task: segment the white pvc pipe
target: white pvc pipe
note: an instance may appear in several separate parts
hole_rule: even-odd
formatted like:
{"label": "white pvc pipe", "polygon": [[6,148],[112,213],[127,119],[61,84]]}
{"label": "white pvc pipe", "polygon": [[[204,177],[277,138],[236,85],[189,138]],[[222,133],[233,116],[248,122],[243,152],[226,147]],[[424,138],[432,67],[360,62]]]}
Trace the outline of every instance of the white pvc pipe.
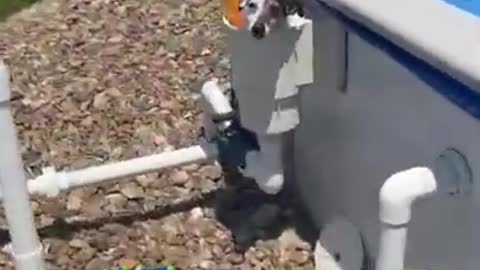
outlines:
{"label": "white pvc pipe", "polygon": [[404,270],[404,265],[405,252],[407,237],[407,225],[399,226],[393,226],[385,223],[381,223],[381,228],[379,248],[380,252],[378,257],[377,266],[376,270],[381,270],[393,269]]}
{"label": "white pvc pipe", "polygon": [[[131,159],[104,165],[95,166],[83,169],[68,172],[56,172],[54,168],[48,168],[44,169],[43,174],[34,179],[28,181],[28,190],[30,194],[46,195],[51,197],[56,196],[61,192],[69,189],[116,179],[148,173],[161,170],[169,167],[180,166],[211,159],[216,159],[218,155],[216,144],[203,144],[163,153]],[[218,81],[214,79],[205,83],[201,91],[203,98],[204,111],[210,116],[228,114],[233,110],[228,100],[218,86]],[[232,123],[230,121],[222,122],[220,128],[225,128]]]}
{"label": "white pvc pipe", "polygon": [[437,182],[433,173],[429,168],[423,167],[417,167],[394,174],[386,180],[380,190],[380,212],[381,230],[379,252],[375,270],[382,270],[403,269],[404,265],[404,259],[407,237],[408,224],[411,218],[411,211],[413,202],[420,198],[433,194],[437,191]]}
{"label": "white pvc pipe", "polygon": [[201,92],[202,97],[201,102],[203,114],[203,127],[204,127],[207,139],[212,138],[217,135],[217,127],[221,129],[225,129],[231,125],[232,121],[228,120],[218,124],[218,126],[212,121],[212,117],[220,115],[224,115],[232,112],[233,110],[229,101],[223,93],[219,85],[217,79],[212,79],[212,80],[205,82],[202,87]]}
{"label": "white pvc pipe", "polygon": [[3,193],[3,204],[9,228],[12,245],[12,250],[17,270],[41,270],[45,269],[42,256],[42,248],[34,223],[33,214],[29,198],[24,170],[18,147],[17,135],[11,112],[10,101],[9,75],[6,67],[0,60],[0,183]]}
{"label": "white pvc pipe", "polygon": [[72,188],[95,184],[106,181],[158,171],[169,167],[180,166],[216,158],[218,154],[216,144],[205,144],[153,155],[141,157],[123,161],[67,172],[56,172],[52,169],[47,170],[40,176],[28,183],[30,192],[34,194],[39,194],[51,196],[56,196],[62,191]]}

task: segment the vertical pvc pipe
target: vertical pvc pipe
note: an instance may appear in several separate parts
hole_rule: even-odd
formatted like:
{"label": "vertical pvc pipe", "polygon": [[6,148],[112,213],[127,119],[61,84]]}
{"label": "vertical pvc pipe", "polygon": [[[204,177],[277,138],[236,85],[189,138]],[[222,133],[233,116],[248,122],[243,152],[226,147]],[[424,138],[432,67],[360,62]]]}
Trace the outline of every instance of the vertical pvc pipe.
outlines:
{"label": "vertical pvc pipe", "polygon": [[406,245],[407,237],[407,225],[394,226],[389,224],[383,223],[381,230],[381,234],[379,246],[379,251],[377,265],[375,270],[404,270],[404,261]]}
{"label": "vertical pvc pipe", "polygon": [[45,270],[42,255],[42,250],[38,235],[34,223],[33,214],[28,193],[26,179],[20,154],[18,148],[18,144],[15,127],[10,107],[10,99],[9,74],[6,67],[2,61],[0,61],[0,184],[3,195],[3,203],[9,228],[15,262],[17,270]]}

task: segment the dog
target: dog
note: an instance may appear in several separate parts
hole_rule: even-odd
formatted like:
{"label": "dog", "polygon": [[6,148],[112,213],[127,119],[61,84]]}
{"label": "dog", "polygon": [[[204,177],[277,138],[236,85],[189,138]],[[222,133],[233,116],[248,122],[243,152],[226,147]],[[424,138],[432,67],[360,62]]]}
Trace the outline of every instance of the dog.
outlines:
{"label": "dog", "polygon": [[308,21],[305,18],[303,0],[242,0],[240,3],[239,9],[243,14],[247,22],[247,27],[255,38],[260,39],[264,38],[279,21],[286,18],[287,24],[291,27],[298,29]]}

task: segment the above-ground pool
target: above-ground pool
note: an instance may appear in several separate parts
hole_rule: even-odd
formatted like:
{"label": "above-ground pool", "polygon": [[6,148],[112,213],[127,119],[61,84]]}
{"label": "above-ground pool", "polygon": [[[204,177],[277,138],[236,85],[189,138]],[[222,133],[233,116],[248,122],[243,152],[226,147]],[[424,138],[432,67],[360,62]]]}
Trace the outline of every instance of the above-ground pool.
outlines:
{"label": "above-ground pool", "polygon": [[457,7],[463,10],[478,16],[480,15],[480,2],[476,0],[442,0]]}
{"label": "above-ground pool", "polygon": [[[267,86],[272,74],[282,78],[289,77],[297,81],[300,74],[314,74],[303,77],[310,79],[297,82],[298,93],[292,90],[289,97],[299,94],[298,102],[290,101],[288,109],[291,113],[298,109],[299,125],[295,128],[293,144],[293,178],[320,231],[320,243],[338,259],[344,270],[371,270],[381,252],[383,228],[381,224],[379,191],[389,177],[396,173],[416,167],[436,168],[437,161],[456,153],[466,160],[463,173],[470,175],[465,182],[453,182],[461,191],[431,197],[413,206],[404,255],[404,269],[454,270],[478,270],[480,265],[480,19],[480,1],[450,0],[306,0],[313,24],[311,28],[304,28],[294,48],[289,50],[281,42],[293,37],[286,32],[284,37],[269,38],[258,43],[244,41],[232,34],[229,40],[230,51],[237,55],[232,60],[234,87],[241,97],[240,109],[249,108],[242,121],[250,122],[248,118],[269,119],[269,111],[264,115],[249,109],[256,106],[264,108],[272,104],[259,101],[261,95],[280,100]],[[277,60],[294,50],[313,57],[312,64],[302,60],[301,64],[290,62],[283,65]],[[273,88],[279,89],[284,85],[277,83]],[[249,89],[254,96],[247,98]],[[267,52],[271,60],[262,56]],[[285,65],[294,71],[286,71]],[[310,55],[304,50],[312,50]]]}

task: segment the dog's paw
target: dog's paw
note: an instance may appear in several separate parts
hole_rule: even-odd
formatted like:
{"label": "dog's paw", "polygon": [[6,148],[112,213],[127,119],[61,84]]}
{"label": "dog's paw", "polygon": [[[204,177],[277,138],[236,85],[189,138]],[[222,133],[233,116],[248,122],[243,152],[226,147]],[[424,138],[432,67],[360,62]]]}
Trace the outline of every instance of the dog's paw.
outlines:
{"label": "dog's paw", "polygon": [[287,23],[289,27],[298,30],[300,30],[304,25],[312,23],[313,22],[309,19],[307,19],[298,15],[296,12],[295,14],[287,16]]}

